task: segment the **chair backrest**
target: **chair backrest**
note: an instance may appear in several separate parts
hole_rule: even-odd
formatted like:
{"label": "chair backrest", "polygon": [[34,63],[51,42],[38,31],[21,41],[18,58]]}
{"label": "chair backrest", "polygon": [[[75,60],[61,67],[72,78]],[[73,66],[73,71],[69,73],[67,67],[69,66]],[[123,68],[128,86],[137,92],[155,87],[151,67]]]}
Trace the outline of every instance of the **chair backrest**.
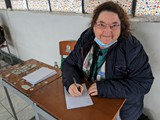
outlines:
{"label": "chair backrest", "polygon": [[69,55],[72,50],[73,50],[75,45],[77,41],[71,40],[67,40],[65,41],[60,41],[59,43],[59,47],[60,55]]}
{"label": "chair backrest", "polygon": [[77,41],[73,40],[67,40],[63,41],[60,41],[59,44],[59,50],[61,57],[61,64],[60,68],[62,68],[62,64],[65,58],[64,56],[65,56],[69,55],[72,50],[73,50],[75,45]]}

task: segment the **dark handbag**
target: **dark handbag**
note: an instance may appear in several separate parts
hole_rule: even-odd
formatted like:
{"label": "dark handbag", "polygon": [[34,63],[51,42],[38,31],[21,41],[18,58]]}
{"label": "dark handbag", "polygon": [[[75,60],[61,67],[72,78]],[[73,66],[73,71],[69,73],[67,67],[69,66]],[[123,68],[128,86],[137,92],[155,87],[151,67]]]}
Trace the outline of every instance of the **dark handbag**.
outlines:
{"label": "dark handbag", "polygon": [[5,40],[4,30],[3,27],[0,26],[0,45],[1,45],[5,42],[6,38]]}
{"label": "dark handbag", "polygon": [[147,117],[149,116],[146,116],[143,112],[141,115],[137,120],[151,120]]}

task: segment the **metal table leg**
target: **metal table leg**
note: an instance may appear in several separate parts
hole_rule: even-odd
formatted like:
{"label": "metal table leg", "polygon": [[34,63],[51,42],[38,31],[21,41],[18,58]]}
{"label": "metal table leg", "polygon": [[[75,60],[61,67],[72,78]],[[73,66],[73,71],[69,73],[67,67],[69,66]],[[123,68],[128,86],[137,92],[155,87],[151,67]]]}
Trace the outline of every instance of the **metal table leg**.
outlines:
{"label": "metal table leg", "polygon": [[18,120],[16,113],[11,100],[7,89],[5,86],[3,86],[6,94],[11,108],[14,116],[15,120]]}
{"label": "metal table leg", "polygon": [[40,120],[39,117],[38,113],[36,109],[36,103],[33,103],[33,107],[35,114],[35,118],[36,120]]}

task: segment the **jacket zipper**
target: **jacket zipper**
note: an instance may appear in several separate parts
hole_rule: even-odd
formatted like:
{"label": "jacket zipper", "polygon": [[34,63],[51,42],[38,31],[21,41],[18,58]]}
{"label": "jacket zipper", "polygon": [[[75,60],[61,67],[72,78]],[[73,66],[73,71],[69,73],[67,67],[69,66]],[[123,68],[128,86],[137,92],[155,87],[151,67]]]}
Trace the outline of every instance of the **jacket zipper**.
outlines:
{"label": "jacket zipper", "polygon": [[80,48],[81,52],[82,59],[84,62],[84,58],[83,49],[81,46],[81,50]]}
{"label": "jacket zipper", "polygon": [[[117,42],[111,46],[108,50],[108,52],[106,56],[106,58],[107,59],[110,54],[111,54],[111,49],[112,51],[113,47],[117,45]],[[113,76],[115,63],[116,62],[116,58],[114,56],[113,66],[112,64],[113,69],[112,67],[112,73],[111,71],[110,77]],[[107,64],[107,60],[106,60],[106,64]],[[107,68],[107,67],[106,66],[106,68]],[[105,71],[106,73],[106,70]]]}

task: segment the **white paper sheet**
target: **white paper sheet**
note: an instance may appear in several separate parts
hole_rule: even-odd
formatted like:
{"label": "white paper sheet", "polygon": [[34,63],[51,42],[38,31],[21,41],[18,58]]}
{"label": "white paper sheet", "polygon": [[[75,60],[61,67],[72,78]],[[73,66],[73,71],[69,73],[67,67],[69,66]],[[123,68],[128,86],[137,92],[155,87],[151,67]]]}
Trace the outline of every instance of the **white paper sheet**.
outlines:
{"label": "white paper sheet", "polygon": [[56,71],[45,67],[42,67],[37,70],[23,77],[23,79],[24,79],[33,85],[37,84],[37,83],[42,81],[52,76],[53,74],[54,76],[57,72]]}
{"label": "white paper sheet", "polygon": [[82,107],[93,105],[93,103],[90,97],[87,93],[87,89],[85,84],[83,84],[81,85],[85,88],[84,89],[82,96],[74,97],[72,96],[67,92],[65,86],[64,88],[66,103],[67,109],[70,109]]}

